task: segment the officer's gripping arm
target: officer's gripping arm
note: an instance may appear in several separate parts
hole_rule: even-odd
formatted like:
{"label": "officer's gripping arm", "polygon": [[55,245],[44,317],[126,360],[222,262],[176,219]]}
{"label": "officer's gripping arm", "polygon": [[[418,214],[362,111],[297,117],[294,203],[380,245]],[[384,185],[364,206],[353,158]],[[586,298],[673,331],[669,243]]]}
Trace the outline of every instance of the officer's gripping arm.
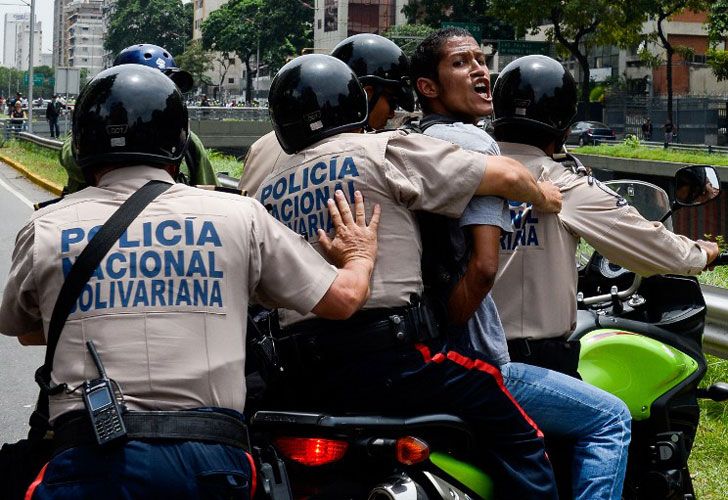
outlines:
{"label": "officer's gripping arm", "polygon": [[456,325],[464,325],[478,308],[492,288],[498,271],[500,245],[501,227],[486,225],[475,225],[470,228],[472,239],[472,254],[467,266],[465,273],[453,289],[448,301],[449,320]]}
{"label": "officer's gripping arm", "polygon": [[323,297],[312,310],[315,315],[328,319],[346,319],[361,308],[369,297],[369,287],[377,250],[377,232],[380,215],[380,205],[375,205],[369,225],[366,224],[364,203],[360,192],[355,192],[355,216],[352,215],[350,208],[342,192],[338,190],[335,195],[336,201],[328,200],[328,206],[336,233],[334,239],[329,239],[324,230],[319,230],[319,241],[328,258],[339,268],[337,276]]}
{"label": "officer's gripping arm", "polygon": [[530,203],[538,210],[549,213],[558,213],[561,209],[562,196],[558,187],[547,181],[537,183],[532,174],[519,161],[503,156],[490,156],[487,160],[487,165],[484,174],[476,191],[477,195],[488,195]]}

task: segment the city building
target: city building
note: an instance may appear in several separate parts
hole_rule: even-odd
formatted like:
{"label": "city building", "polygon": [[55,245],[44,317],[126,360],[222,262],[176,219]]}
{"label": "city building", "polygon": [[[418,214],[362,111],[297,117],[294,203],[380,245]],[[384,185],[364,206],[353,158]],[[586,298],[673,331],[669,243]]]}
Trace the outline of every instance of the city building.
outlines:
{"label": "city building", "polygon": [[314,52],[328,53],[341,41],[349,36],[360,33],[374,33],[381,34],[392,26],[407,23],[406,18],[402,12],[402,8],[407,4],[409,0],[315,0],[314,33]]}
{"label": "city building", "polygon": [[[11,13],[5,14],[4,19],[3,55],[2,66],[24,70],[28,70],[29,56],[30,30],[30,12],[26,13]],[[36,22],[36,28],[34,32],[34,43],[36,48],[34,65],[41,65],[40,51],[42,39],[42,31],[41,22]]]}
{"label": "city building", "polygon": [[[29,21],[25,21],[20,23],[16,24],[15,61],[13,67],[20,70],[27,71],[29,66],[30,54],[30,42],[31,30]],[[34,52],[33,65],[34,67],[42,65],[41,51],[42,37],[42,30],[41,21],[35,22],[35,29],[33,35]]]}
{"label": "city building", "polygon": [[105,67],[106,53],[103,47],[103,36],[104,32],[103,19],[103,0],[55,0],[54,7],[54,17],[53,66],[86,69],[90,78]]}
{"label": "city building", "polygon": [[[212,69],[206,75],[210,82],[207,89],[203,89],[210,98],[221,102],[244,97],[245,80],[243,76],[244,66],[243,62],[234,54],[218,52],[213,52]],[[225,4],[228,0],[193,0],[194,6],[193,12],[194,16],[193,25],[193,40],[201,40],[202,36],[201,26],[205,19],[213,12]]]}

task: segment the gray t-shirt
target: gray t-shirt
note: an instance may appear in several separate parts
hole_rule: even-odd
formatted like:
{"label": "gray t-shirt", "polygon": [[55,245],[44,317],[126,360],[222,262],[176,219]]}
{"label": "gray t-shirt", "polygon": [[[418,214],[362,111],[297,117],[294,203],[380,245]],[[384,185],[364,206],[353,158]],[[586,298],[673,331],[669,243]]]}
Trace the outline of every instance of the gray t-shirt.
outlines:
{"label": "gray t-shirt", "polygon": [[[476,196],[471,201],[457,224],[451,224],[451,239],[454,256],[464,272],[467,265],[467,258],[472,241],[464,228],[470,225],[491,225],[496,226],[507,232],[512,232],[511,217],[507,202],[501,198],[486,196]],[[489,292],[467,324],[471,345],[498,366],[502,365],[510,361],[505,334],[494,302]],[[455,123],[439,123],[429,126],[424,133],[433,137],[449,141],[466,149],[490,155],[500,155],[500,150],[496,142],[483,130],[473,125],[457,122]]]}

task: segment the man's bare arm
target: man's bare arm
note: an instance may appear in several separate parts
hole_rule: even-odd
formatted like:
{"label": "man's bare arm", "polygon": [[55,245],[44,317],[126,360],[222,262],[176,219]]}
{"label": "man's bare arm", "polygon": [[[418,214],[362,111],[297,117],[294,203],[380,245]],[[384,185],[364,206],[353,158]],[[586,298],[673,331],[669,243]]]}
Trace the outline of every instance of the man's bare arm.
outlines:
{"label": "man's bare arm", "polygon": [[331,260],[339,268],[338,275],[326,293],[312,311],[315,315],[328,319],[346,319],[361,308],[369,297],[369,286],[377,252],[377,232],[381,210],[379,205],[375,205],[369,225],[366,224],[363,198],[359,190],[355,194],[355,218],[351,213],[350,208],[342,192],[338,190],[335,195],[336,202],[329,200],[328,204],[336,234],[332,241],[323,230],[319,230],[319,241],[324,251]]}
{"label": "man's bare arm", "polygon": [[558,213],[561,209],[562,196],[558,188],[548,181],[537,183],[533,176],[526,167],[514,159],[502,156],[488,156],[485,173],[475,194],[496,196],[506,199],[532,203],[535,208],[541,211],[551,213]]}
{"label": "man's bare arm", "polygon": [[467,266],[466,272],[454,288],[448,300],[448,311],[450,319],[456,325],[464,325],[478,308],[481,303],[492,288],[497,274],[498,268],[501,230],[498,226],[484,225],[477,225],[470,228],[473,239],[472,247],[473,251]]}

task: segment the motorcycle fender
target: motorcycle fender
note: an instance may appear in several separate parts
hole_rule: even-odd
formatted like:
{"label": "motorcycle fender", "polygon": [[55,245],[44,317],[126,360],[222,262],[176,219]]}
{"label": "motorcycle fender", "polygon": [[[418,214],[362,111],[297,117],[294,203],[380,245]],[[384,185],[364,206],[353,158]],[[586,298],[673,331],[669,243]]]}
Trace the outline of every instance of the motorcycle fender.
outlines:
{"label": "motorcycle fender", "polygon": [[652,404],[661,396],[687,378],[698,369],[698,363],[686,354],[657,340],[631,332],[609,329],[600,329],[589,333],[580,339],[581,349],[578,371],[585,381],[617,396],[627,405],[634,420],[644,420],[649,418]]}
{"label": "motorcycle fender", "polygon": [[430,461],[432,464],[446,473],[483,499],[489,499],[493,498],[493,482],[487,474],[471,464],[464,462],[444,453],[438,452],[432,452],[430,456]]}

